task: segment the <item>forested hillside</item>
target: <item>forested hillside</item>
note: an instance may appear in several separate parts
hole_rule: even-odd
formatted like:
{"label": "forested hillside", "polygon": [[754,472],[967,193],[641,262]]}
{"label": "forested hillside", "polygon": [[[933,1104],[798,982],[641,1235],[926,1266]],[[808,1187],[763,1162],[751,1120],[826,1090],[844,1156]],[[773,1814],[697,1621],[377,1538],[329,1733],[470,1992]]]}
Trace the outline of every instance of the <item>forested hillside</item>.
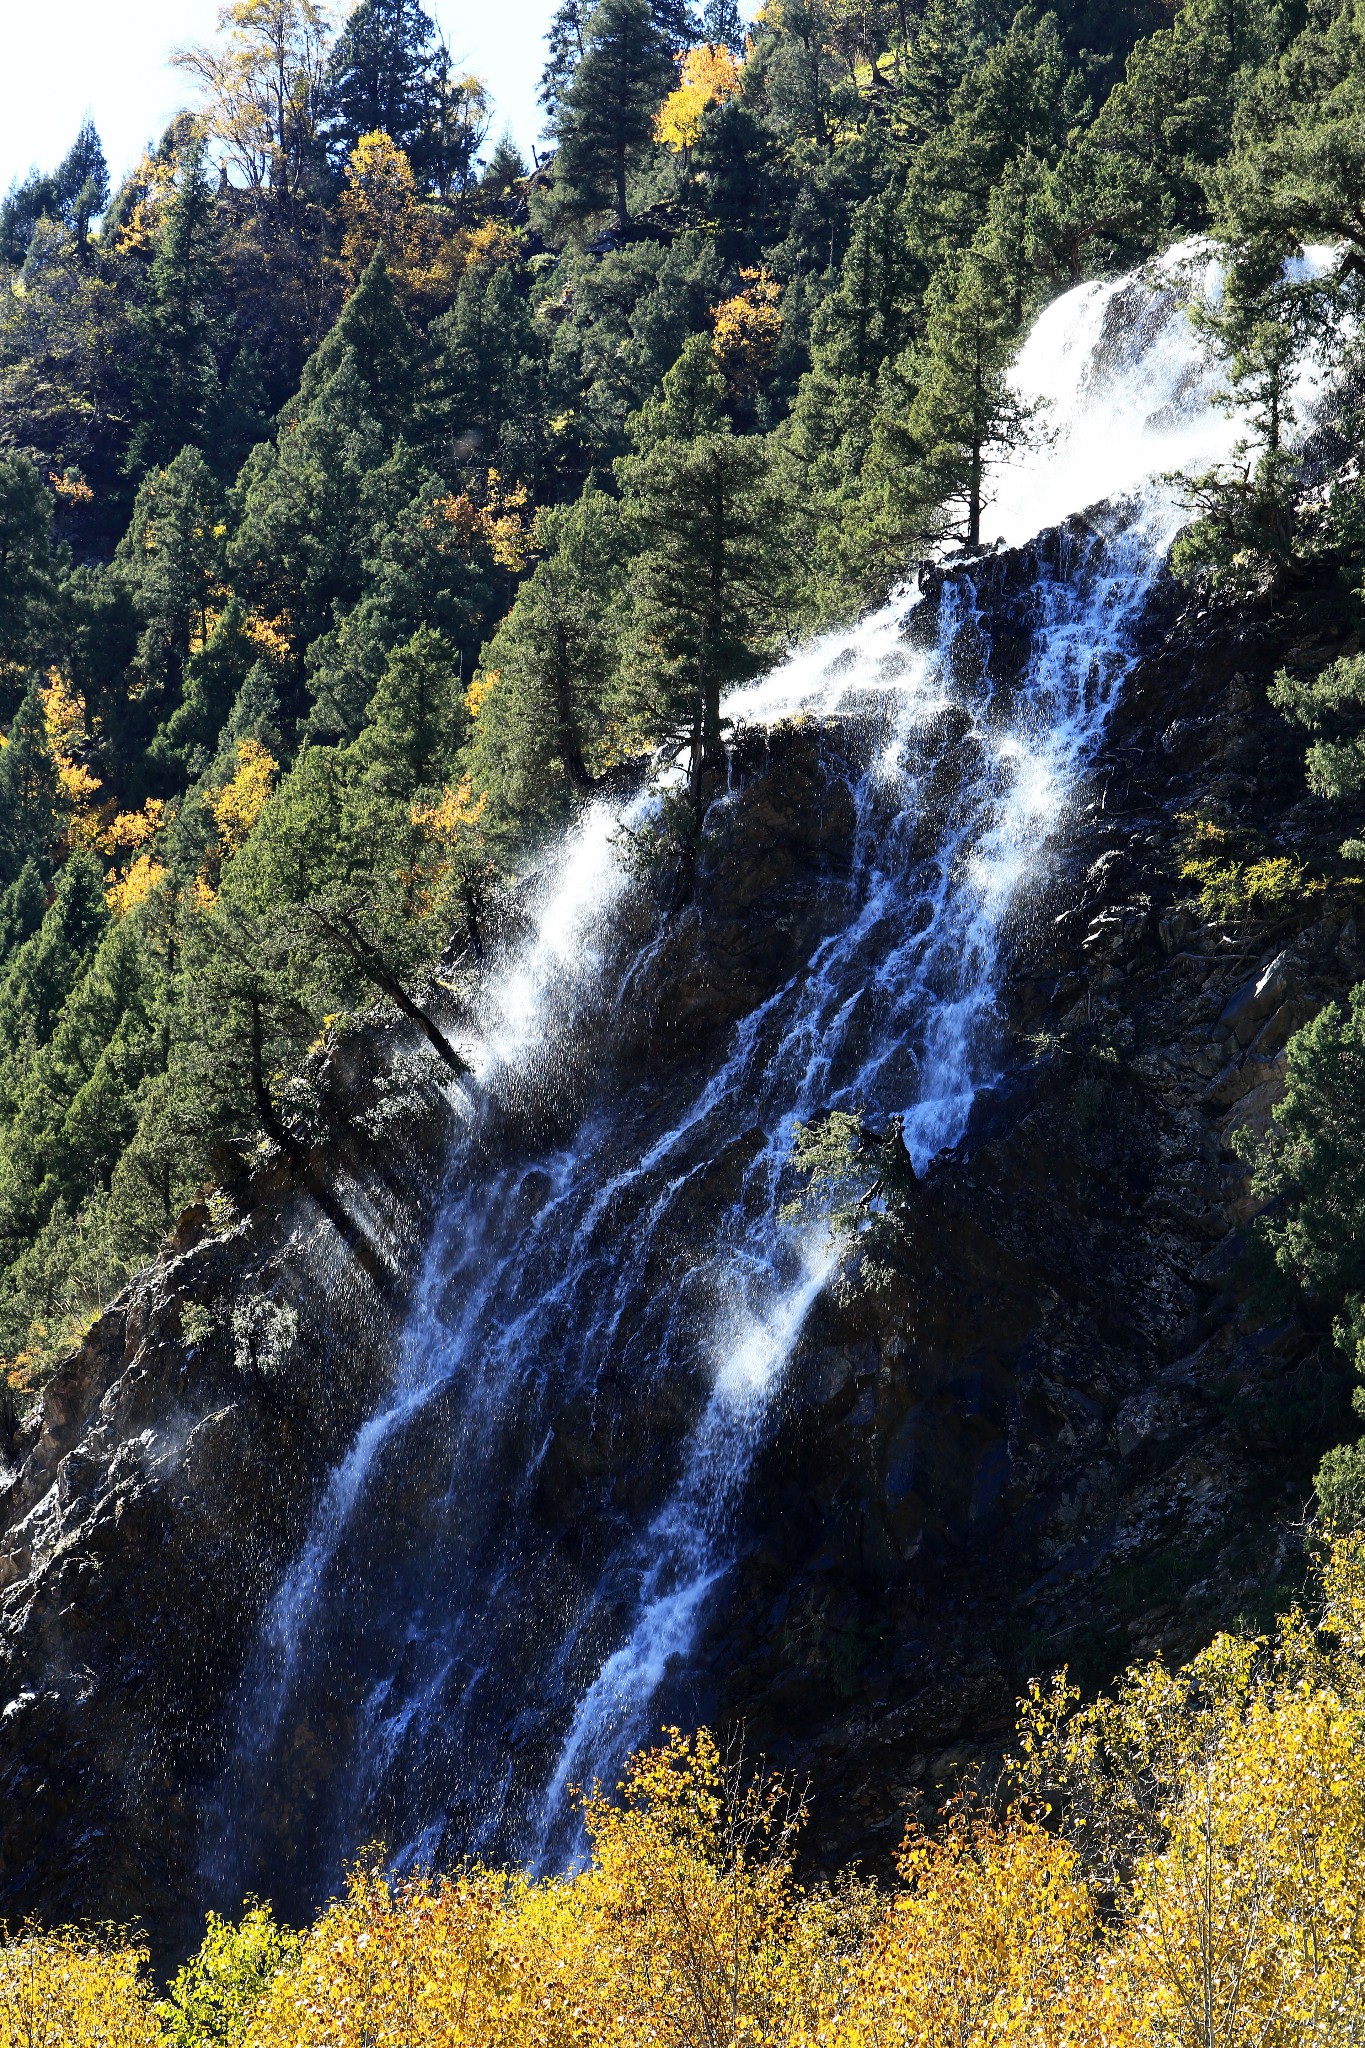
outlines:
{"label": "forested hillside", "polygon": [[[1365,245],[1357,194],[1365,25],[1356,8],[1215,0],[1015,11],[987,0],[770,0],[751,27],[723,0],[697,15],[679,0],[565,0],[553,20],[541,88],[549,144],[536,167],[497,143],[479,81],[460,76],[417,0],[368,0],[339,22],[314,0],[230,0],[213,46],[183,53],[188,110],[116,188],[88,124],[56,168],[11,190],[0,224],[0,1354],[15,1385],[30,1388],[193,1198],[263,1146],[300,1158],[312,1108],[306,1055],[370,1005],[395,1006],[457,1067],[430,991],[497,928],[510,884],[586,794],[662,746],[687,768],[662,837],[637,851],[682,889],[707,790],[724,762],[720,693],[806,633],[880,597],[925,549],[989,538],[992,478],[1012,448],[1049,430],[1014,398],[1005,375],[1025,323],[1057,291],[1208,230],[1228,243],[1233,269],[1213,323],[1248,411],[1246,464],[1196,485],[1203,518],[1183,547],[1188,574],[1271,597],[1311,561],[1359,579],[1361,501],[1350,471],[1331,489],[1283,453],[1289,375],[1307,338],[1342,331]],[[1286,704],[1321,734],[1312,773],[1344,793],[1361,781],[1356,668],[1317,684],[1286,678]],[[1314,236],[1341,245],[1322,277],[1281,270],[1283,257]]]}

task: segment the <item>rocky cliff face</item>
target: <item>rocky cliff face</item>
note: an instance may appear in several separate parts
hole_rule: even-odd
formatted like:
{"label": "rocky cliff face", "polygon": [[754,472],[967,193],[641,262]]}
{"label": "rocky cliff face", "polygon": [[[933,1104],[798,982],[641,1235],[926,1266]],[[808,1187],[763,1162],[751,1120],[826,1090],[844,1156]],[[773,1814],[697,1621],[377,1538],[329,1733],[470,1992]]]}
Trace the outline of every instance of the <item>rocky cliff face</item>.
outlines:
{"label": "rocky cliff face", "polygon": [[[1321,1451],[1352,1432],[1346,1378],[1325,1329],[1266,1309],[1245,1228],[1256,1210],[1233,1141],[1239,1128],[1263,1131],[1280,1091],[1290,1033],[1365,974],[1358,891],[1317,887],[1279,918],[1204,925],[1179,874],[1193,812],[1221,821],[1264,850],[1328,869],[1342,823],[1305,794],[1300,745],[1266,703],[1266,686],[1282,661],[1326,661],[1342,645],[1331,593],[1315,593],[1288,627],[1181,612],[1169,588],[1148,622],[1146,644],[1047,884],[1016,932],[1008,997],[1014,1058],[957,1154],[938,1163],[922,1187],[905,1280],[883,1294],[823,1302],[791,1379],[785,1416],[750,1498],[752,1545],[728,1615],[710,1647],[723,1715],[746,1716],[753,1736],[812,1771],[821,1852],[886,1860],[910,1808],[1006,1741],[1027,1678],[1067,1665],[1084,1684],[1103,1683],[1132,1656],[1186,1657],[1234,1619],[1267,1619],[1290,1601],[1301,1576],[1303,1519]],[[1005,618],[1022,599],[1016,564],[1000,563],[996,606]]]}
{"label": "rocky cliff face", "polygon": [[[748,1721],[751,1739],[814,1771],[818,1852],[883,1856],[898,1836],[907,1803],[998,1742],[1026,1677],[1064,1661],[1099,1682],[1135,1652],[1190,1650],[1223,1620],[1272,1605],[1297,1571],[1299,1521],[1320,1450],[1345,1432],[1345,1389],[1322,1330],[1265,1321],[1243,1255],[1251,1204],[1232,1133],[1269,1116],[1291,1030],[1365,972],[1350,897],[1320,889],[1278,922],[1215,929],[1178,908],[1185,813],[1210,806],[1310,864],[1338,832],[1304,795],[1298,748],[1264,701],[1285,640],[1256,625],[1181,615],[1168,592],[1048,878],[1013,933],[1005,1080],[978,1108],[969,1137],[923,1180],[903,1277],[881,1292],[828,1293],[811,1318],[744,1509],[747,1540],[691,1674],[699,1708]],[[336,1050],[311,1079],[317,1158],[396,1276],[386,1288],[348,1258],[310,1203],[267,1163],[181,1226],[174,1244],[98,1322],[0,1453],[0,1913],[141,1918],[169,1956],[198,1938],[202,1813],[224,1758],[230,1705],[269,1593],[300,1542],[328,1474],[391,1372],[405,1286],[439,1198],[447,1102],[438,1076],[400,1035],[375,1031]],[[850,860],[853,827],[838,726],[746,735],[694,900],[669,916],[596,1054],[655,1106],[685,1086],[734,1021],[800,969],[830,917],[830,886]],[[551,1538],[591,1515],[604,1460],[630,1451],[595,1437],[592,1418],[559,1416],[533,1507]],[[1003,688],[1034,565],[1004,556],[990,570]],[[695,1177],[695,1202],[717,1203],[746,1157],[742,1140]],[[326,1728],[311,1728],[302,1785],[326,1784]],[[564,1092],[526,1111],[531,1123],[575,1114]],[[485,1143],[513,1150],[526,1135],[507,1123]],[[1334,649],[1327,616],[1298,629]]]}

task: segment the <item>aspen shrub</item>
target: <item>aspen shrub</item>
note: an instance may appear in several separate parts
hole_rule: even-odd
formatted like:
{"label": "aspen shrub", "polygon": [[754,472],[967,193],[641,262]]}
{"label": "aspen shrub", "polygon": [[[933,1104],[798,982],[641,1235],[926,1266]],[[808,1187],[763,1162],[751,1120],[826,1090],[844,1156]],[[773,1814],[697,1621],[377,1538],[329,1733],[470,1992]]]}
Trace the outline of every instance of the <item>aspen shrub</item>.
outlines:
{"label": "aspen shrub", "polygon": [[709,1732],[678,1733],[632,1760],[614,1798],[595,1790],[582,1801],[590,1857],[581,1871],[548,1880],[473,1865],[450,1875],[392,1876],[377,1855],[354,1867],[343,1894],[298,1936],[250,1901],[238,1927],[210,1915],[204,1945],[156,2005],[138,1946],[89,1934],[25,1930],[0,1950],[0,2048],[687,2048],[1339,2048],[1365,2040],[1365,1539],[1346,1538],[1325,1558],[1319,1612],[1286,1616],[1269,1639],[1221,1637],[1183,1670],[1134,1666],[1109,1697],[1084,1704],[1063,1677],[1029,1692],[1001,1798],[989,1809],[958,1800],[933,1830],[908,1832],[890,1892],[852,1875],[833,1885],[802,1885],[793,1860],[805,1802],[794,1786],[723,1751]]}
{"label": "aspen shrub", "polygon": [[144,1972],[146,1953],[137,1947],[70,1930],[49,1933],[27,1930],[0,1949],[0,2048],[161,2048],[164,2039]]}

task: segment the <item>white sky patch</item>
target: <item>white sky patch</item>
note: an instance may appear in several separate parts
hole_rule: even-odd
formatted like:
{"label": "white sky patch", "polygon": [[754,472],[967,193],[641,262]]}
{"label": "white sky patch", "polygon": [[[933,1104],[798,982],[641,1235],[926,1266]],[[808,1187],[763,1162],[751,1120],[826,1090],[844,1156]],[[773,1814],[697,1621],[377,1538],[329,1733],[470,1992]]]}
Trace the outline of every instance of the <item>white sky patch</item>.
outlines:
{"label": "white sky patch", "polygon": [[[104,142],[114,186],[181,107],[193,102],[193,84],[169,64],[171,51],[188,43],[213,39],[219,0],[54,0],[0,0],[0,192],[34,167],[51,171],[65,154],[89,110]],[[460,66],[481,75],[494,95],[494,115],[489,144],[508,126],[527,159],[542,127],[535,95],[543,60],[543,39],[555,0],[499,0],[498,7],[473,9],[445,0],[426,0]]]}

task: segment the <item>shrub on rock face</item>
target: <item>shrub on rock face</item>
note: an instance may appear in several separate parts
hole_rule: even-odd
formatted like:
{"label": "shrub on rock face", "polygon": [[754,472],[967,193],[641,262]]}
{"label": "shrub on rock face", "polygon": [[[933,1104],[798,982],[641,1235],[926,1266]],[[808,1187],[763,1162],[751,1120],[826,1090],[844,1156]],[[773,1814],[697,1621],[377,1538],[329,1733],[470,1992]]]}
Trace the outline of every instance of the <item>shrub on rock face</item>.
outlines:
{"label": "shrub on rock face", "polygon": [[1331,1003],[1288,1041],[1285,1091],[1275,1109],[1272,1129],[1256,1161],[1253,1185],[1258,1193],[1282,1201],[1282,1210],[1263,1226],[1280,1270],[1327,1299],[1347,1300],[1365,1291],[1365,983],[1352,991],[1349,1011]]}
{"label": "shrub on rock face", "polygon": [[1365,1531],[1365,1443],[1338,1446],[1328,1452],[1318,1467],[1314,1482],[1319,1511],[1324,1524],[1335,1531],[1353,1534]]}
{"label": "shrub on rock face", "polygon": [[[1352,990],[1348,1009],[1332,1003],[1288,1040],[1285,1087],[1265,1139],[1254,1142],[1252,1187],[1271,1204],[1257,1228],[1281,1275],[1307,1290],[1323,1307],[1340,1309],[1332,1337],[1359,1377],[1365,1378],[1365,983]],[[1365,1444],[1333,1450],[1320,1466],[1316,1481],[1319,1507],[1326,1527],[1341,1532],[1365,1527]],[[1365,1414],[1365,1386],[1353,1396],[1357,1411]]]}

